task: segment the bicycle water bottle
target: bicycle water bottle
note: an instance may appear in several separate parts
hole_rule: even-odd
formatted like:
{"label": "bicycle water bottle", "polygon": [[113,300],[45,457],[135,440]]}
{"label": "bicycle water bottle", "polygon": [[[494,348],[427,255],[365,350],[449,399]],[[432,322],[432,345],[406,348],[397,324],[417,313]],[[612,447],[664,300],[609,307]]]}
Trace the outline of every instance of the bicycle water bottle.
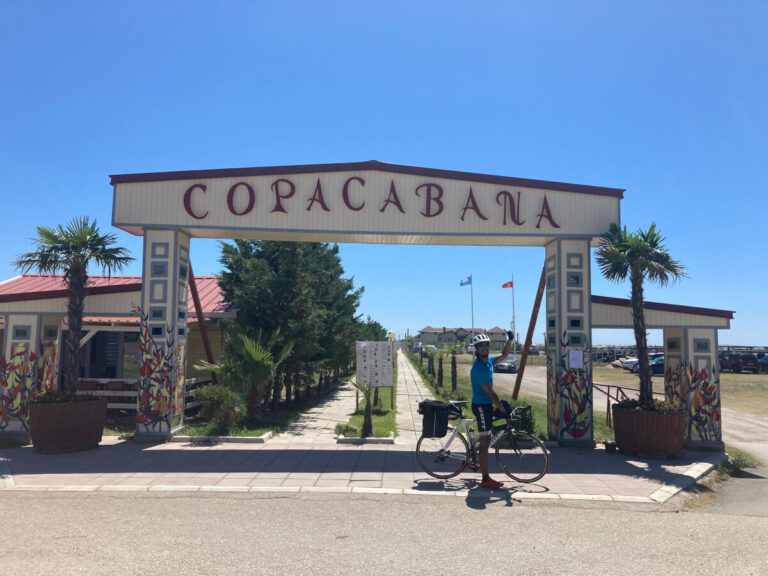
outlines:
{"label": "bicycle water bottle", "polygon": [[468,431],[468,435],[470,440],[470,451],[475,457],[479,458],[479,437],[478,433],[474,427],[470,427]]}

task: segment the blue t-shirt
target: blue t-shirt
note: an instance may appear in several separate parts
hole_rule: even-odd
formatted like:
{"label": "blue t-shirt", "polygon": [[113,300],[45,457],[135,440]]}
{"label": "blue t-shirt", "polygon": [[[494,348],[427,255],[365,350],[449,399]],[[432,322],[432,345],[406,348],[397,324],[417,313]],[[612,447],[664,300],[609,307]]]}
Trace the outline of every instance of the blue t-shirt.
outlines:
{"label": "blue t-shirt", "polygon": [[493,386],[493,367],[496,363],[498,357],[489,357],[487,362],[482,361],[477,357],[473,364],[470,373],[470,378],[473,394],[472,403],[479,404],[492,404],[491,399],[482,388],[482,384],[490,383],[491,387]]}

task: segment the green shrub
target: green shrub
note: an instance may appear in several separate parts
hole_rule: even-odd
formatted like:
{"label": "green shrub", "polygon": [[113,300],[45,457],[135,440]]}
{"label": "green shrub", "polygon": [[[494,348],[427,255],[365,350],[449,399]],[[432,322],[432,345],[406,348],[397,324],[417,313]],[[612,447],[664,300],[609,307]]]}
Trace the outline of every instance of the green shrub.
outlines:
{"label": "green shrub", "polygon": [[338,423],[335,427],[335,434],[338,436],[344,436],[349,437],[358,436],[359,434],[357,427],[349,424],[342,423]]}
{"label": "green shrub", "polygon": [[238,429],[242,424],[246,412],[244,404],[238,394],[225,386],[217,385],[208,385],[199,389],[197,397],[204,402],[202,415],[214,423],[217,434],[226,435]]}

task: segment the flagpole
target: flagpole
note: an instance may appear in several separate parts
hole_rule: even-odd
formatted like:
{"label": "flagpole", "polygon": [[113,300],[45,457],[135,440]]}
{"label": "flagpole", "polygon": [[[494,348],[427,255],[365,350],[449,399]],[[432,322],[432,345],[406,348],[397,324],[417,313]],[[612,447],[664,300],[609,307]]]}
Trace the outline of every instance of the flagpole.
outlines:
{"label": "flagpole", "polygon": [[513,281],[512,290],[512,310],[513,314],[512,319],[512,332],[515,339],[517,341],[516,325],[515,310],[514,286],[514,276],[512,273],[512,283]]}
{"label": "flagpole", "polygon": [[474,321],[473,300],[473,289],[472,274],[470,274],[471,299],[471,310],[472,332],[473,337],[474,335]]}

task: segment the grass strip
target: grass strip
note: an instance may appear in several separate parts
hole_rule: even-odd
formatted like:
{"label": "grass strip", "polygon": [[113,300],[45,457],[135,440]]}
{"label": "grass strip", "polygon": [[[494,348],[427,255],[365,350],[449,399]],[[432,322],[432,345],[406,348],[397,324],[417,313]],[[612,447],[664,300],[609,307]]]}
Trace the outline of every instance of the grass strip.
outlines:
{"label": "grass strip", "polygon": [[[397,357],[395,357],[394,362],[392,388],[378,387],[378,403],[374,402],[371,413],[373,430],[372,437],[379,438],[384,438],[397,435],[396,417],[397,411],[396,393],[397,389]],[[345,437],[361,437],[365,405],[363,400],[360,404],[358,410],[351,416],[347,426],[337,426],[337,433],[343,432]],[[373,399],[376,391],[371,391],[371,396]]]}

